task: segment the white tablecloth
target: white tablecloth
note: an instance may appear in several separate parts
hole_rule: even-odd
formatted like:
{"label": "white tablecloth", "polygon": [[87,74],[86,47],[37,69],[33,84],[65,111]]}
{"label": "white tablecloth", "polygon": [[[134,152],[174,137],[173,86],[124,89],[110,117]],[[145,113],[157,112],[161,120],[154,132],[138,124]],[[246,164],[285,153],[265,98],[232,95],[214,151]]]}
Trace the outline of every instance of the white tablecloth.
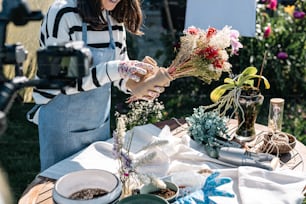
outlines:
{"label": "white tablecloth", "polygon": [[[306,183],[306,173],[302,172],[287,170],[281,170],[269,171],[259,168],[243,166],[237,167],[221,162],[206,155],[203,146],[196,144],[187,134],[181,138],[174,137],[171,133],[169,127],[165,126],[162,130],[153,125],[150,124],[142,126],[138,126],[133,129],[134,133],[131,151],[135,157],[139,156],[145,152],[139,151],[145,146],[157,139],[168,140],[168,144],[154,149],[157,155],[150,163],[141,169],[142,172],[152,173],[159,177],[175,175],[184,172],[195,172],[202,169],[209,169],[219,171],[223,176],[232,178],[233,182],[219,187],[236,194],[235,198],[229,198],[217,197],[211,198],[218,203],[233,204],[239,203],[240,204],[293,204],[302,203],[303,197],[302,191]],[[52,166],[40,174],[40,176],[56,179],[70,172],[85,169],[100,169],[107,170],[116,174],[118,167],[118,163],[114,158],[112,152],[112,138],[111,140],[93,143],[89,147],[70,157]],[[131,135],[128,131],[127,138]]]}

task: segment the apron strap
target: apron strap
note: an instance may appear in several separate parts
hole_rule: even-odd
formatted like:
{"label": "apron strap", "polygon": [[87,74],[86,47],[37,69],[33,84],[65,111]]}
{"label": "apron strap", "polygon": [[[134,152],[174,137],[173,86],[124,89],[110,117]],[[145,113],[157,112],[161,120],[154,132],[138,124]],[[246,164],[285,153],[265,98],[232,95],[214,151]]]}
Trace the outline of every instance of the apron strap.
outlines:
{"label": "apron strap", "polygon": [[106,16],[108,25],[108,29],[110,38],[110,43],[109,47],[113,49],[115,49],[115,43],[113,38],[112,27],[109,16],[109,11],[106,11]]}
{"label": "apron strap", "polygon": [[82,25],[82,39],[84,42],[86,46],[87,44],[87,23],[83,22]]}
{"label": "apron strap", "polygon": [[[115,49],[116,46],[114,40],[112,31],[112,27],[109,16],[109,11],[106,11],[106,15],[108,26],[109,38],[110,36],[109,48]],[[82,39],[84,42],[86,46],[87,44],[87,23],[83,22],[82,25]]]}

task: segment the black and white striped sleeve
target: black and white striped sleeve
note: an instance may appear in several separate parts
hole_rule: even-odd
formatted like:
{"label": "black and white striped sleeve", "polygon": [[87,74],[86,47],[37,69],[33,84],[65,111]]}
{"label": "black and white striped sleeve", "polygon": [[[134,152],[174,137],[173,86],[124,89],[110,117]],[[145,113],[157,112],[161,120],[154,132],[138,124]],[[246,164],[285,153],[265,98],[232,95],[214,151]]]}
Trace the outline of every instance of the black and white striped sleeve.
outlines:
{"label": "black and white striped sleeve", "polygon": [[76,87],[66,87],[64,93],[67,94],[74,94],[82,91],[86,91],[105,85],[106,83],[110,83],[115,81],[119,81],[122,79],[118,71],[118,66],[120,62],[119,60],[115,61],[110,61],[105,63],[101,63],[96,66],[91,68],[89,74],[81,79],[77,81],[77,83]]}

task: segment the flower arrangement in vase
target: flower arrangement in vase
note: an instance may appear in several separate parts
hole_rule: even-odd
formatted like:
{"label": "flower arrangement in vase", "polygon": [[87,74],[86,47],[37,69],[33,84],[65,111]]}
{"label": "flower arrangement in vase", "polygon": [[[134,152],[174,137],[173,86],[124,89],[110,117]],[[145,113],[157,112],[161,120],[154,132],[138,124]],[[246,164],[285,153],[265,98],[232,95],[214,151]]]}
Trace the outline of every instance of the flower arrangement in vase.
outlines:
{"label": "flower arrangement in vase", "polygon": [[[236,114],[238,118],[238,128],[236,132],[236,137],[239,141],[244,142],[253,140],[255,136],[255,130],[254,126],[256,121],[257,115],[265,97],[261,93],[260,88],[260,84],[261,78],[264,82],[265,88],[267,89],[271,88],[269,82],[262,74],[258,75],[257,72],[258,71],[256,67],[246,67],[241,73],[236,76],[232,78],[224,78],[224,84],[217,87],[211,92],[210,97],[214,104],[207,106],[206,109],[213,109],[218,111],[221,116],[225,115],[229,109],[233,109],[233,114]],[[253,80],[258,79],[258,83],[256,87]]]}

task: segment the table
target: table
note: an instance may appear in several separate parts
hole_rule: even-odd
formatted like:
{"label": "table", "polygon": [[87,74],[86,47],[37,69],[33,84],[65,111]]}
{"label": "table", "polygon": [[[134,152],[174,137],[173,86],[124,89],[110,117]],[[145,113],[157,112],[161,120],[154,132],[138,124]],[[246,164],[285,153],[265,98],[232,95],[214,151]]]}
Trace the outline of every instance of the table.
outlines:
{"label": "table", "polygon": [[[19,201],[18,204],[54,204],[52,197],[52,192],[55,182],[55,180],[40,176],[37,176],[28,187],[27,187]],[[306,171],[306,146],[301,143],[302,142],[297,142],[295,147],[294,152],[291,156],[294,160],[291,160],[292,164],[289,166],[294,170],[299,170]],[[180,137],[186,133],[186,129],[187,125],[184,119],[170,119],[172,120],[163,121],[155,124],[157,127],[162,128],[166,125],[168,125],[171,131],[174,136]],[[257,134],[259,134],[265,131],[268,131],[267,126],[256,124],[255,126]],[[231,120],[229,126],[237,126],[237,121],[235,120]],[[289,162],[286,160],[286,158],[283,158],[285,166]],[[299,159],[294,159],[294,158],[298,156],[301,158]],[[306,185],[305,188],[306,190]]]}

